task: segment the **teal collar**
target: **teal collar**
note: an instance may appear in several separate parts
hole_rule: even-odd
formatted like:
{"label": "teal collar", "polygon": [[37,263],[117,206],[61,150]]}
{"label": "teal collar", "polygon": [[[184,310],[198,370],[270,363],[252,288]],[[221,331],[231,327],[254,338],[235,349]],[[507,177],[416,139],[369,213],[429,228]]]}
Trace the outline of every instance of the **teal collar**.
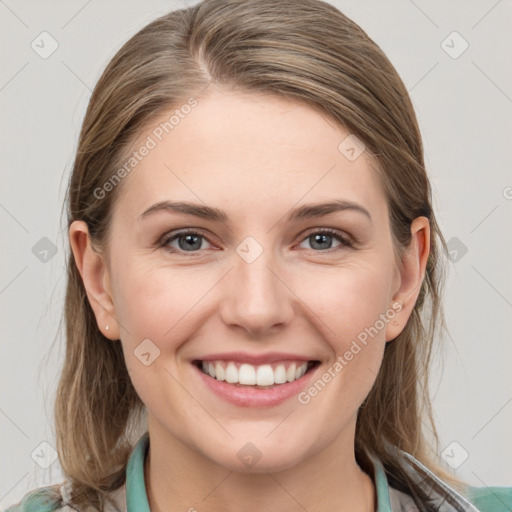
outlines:
{"label": "teal collar", "polygon": [[377,512],[392,512],[389,493],[389,486],[384,468],[382,464],[378,459],[374,457],[370,457],[374,467],[374,483],[376,488],[377,504]]}
{"label": "teal collar", "polygon": [[[133,450],[129,459],[126,471],[126,492],[127,512],[150,512],[146,491],[144,475],[144,465],[149,446],[149,435],[147,431],[139,440]],[[378,459],[372,458],[374,469],[374,480],[376,488],[377,500],[377,512],[392,512],[390,502],[388,481],[383,467]]]}
{"label": "teal collar", "polygon": [[149,433],[147,432],[139,439],[130,456],[126,470],[126,494],[127,512],[150,512],[146,491],[144,475],[144,466],[145,460],[149,446]]}

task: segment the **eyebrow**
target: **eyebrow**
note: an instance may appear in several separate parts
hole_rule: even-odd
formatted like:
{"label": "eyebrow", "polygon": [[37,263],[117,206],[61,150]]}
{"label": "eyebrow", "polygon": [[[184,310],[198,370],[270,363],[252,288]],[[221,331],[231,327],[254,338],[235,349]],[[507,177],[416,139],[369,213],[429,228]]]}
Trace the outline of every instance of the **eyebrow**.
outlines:
{"label": "eyebrow", "polygon": [[[217,208],[186,202],[161,201],[151,206],[140,215],[139,221],[158,211],[167,211],[171,213],[181,214],[195,216],[207,220],[225,223],[230,219],[224,211]],[[306,204],[292,210],[287,217],[288,221],[298,220],[325,216],[332,213],[346,211],[346,210],[358,212],[366,216],[372,222],[372,217],[368,210],[359,204],[351,201],[343,200],[335,200],[326,203],[310,204]]]}

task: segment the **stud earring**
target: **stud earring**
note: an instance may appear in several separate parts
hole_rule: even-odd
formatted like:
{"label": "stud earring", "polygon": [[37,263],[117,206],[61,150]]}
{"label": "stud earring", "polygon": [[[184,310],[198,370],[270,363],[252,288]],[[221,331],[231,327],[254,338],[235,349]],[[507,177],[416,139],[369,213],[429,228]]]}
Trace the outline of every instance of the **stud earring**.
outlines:
{"label": "stud earring", "polygon": [[107,324],[105,328],[107,331],[109,328],[109,327]]}

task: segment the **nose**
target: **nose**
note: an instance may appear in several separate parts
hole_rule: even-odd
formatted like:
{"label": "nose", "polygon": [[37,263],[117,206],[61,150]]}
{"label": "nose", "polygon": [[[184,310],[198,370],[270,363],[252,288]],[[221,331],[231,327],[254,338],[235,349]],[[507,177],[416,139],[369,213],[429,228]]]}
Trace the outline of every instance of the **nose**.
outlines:
{"label": "nose", "polygon": [[[224,289],[221,300],[220,311],[221,316],[226,325],[239,327],[255,338],[267,336],[277,329],[281,329],[291,321],[293,314],[293,307],[294,295],[288,283],[282,266],[273,255],[271,250],[264,250],[254,259],[247,257],[242,248],[233,258],[234,266],[225,278]],[[254,250],[254,246],[250,246],[249,253]]]}

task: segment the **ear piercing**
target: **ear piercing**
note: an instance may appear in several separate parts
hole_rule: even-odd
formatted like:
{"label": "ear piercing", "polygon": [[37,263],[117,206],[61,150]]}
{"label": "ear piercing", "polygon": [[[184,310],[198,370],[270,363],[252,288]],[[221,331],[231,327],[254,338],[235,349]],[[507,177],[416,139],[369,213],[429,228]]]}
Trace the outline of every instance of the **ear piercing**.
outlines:
{"label": "ear piercing", "polygon": [[107,331],[109,328],[109,327],[107,324],[105,328]]}
{"label": "ear piercing", "polygon": [[[393,325],[398,326],[399,324],[399,323],[396,319],[394,322],[393,320]],[[404,304],[398,303],[400,305],[400,309],[401,311],[403,305]]]}

